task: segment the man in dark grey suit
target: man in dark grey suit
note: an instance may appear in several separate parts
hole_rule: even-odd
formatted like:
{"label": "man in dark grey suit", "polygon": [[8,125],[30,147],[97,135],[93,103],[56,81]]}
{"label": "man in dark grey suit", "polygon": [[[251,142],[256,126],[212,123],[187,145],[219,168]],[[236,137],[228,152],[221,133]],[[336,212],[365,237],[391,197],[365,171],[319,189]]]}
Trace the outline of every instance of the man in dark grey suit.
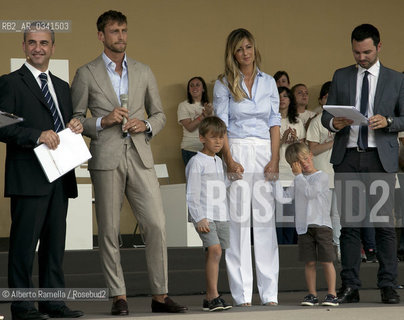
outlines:
{"label": "man in dark grey suit", "polygon": [[[342,268],[341,273],[342,287],[338,294],[339,303],[359,302],[359,289],[361,285],[359,278],[360,260],[360,228],[375,226],[377,250],[377,257],[380,263],[377,277],[383,303],[399,303],[400,298],[395,290],[397,274],[396,242],[392,210],[392,193],[394,189],[394,174],[398,168],[398,149],[397,132],[404,130],[404,78],[402,74],[385,67],[379,62],[378,56],[381,46],[379,31],[373,26],[366,23],[354,29],[351,36],[352,51],[357,64],[337,70],[334,75],[327,102],[328,105],[337,105],[354,106],[369,119],[369,126],[353,125],[352,121],[343,117],[334,117],[326,111],[322,116],[322,124],[331,131],[336,132],[331,159],[336,175],[336,188],[340,197],[339,201],[342,227],[340,240],[341,244],[341,258]],[[347,187],[348,183],[364,186],[361,193]],[[376,203],[384,203],[379,209]],[[375,224],[371,221],[382,221],[382,223]]]}

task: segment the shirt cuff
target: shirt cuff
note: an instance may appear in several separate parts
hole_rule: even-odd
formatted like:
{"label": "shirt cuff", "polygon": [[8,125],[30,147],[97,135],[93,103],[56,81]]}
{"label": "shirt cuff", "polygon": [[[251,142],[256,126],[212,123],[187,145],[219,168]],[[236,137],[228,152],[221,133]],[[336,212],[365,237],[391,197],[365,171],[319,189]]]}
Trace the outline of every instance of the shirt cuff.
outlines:
{"label": "shirt cuff", "polygon": [[333,125],[333,117],[330,121],[329,125],[331,130],[335,132],[338,132],[340,130],[335,129]]}
{"label": "shirt cuff", "polygon": [[96,131],[99,132],[97,131],[102,131],[103,129],[101,125],[102,117],[98,117],[100,118],[97,118],[96,123]]}
{"label": "shirt cuff", "polygon": [[149,126],[149,130],[146,130],[145,133],[151,134],[152,132],[152,127],[150,123],[151,122],[149,122],[146,120],[143,121],[146,122]]}

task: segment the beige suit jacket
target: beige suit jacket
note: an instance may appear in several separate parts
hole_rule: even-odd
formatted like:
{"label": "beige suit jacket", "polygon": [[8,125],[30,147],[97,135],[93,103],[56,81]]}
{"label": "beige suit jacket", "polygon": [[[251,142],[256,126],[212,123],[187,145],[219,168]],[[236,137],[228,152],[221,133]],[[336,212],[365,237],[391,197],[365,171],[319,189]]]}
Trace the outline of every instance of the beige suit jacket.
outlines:
{"label": "beige suit jacket", "polygon": [[[100,131],[96,130],[96,119],[108,115],[116,107],[120,107],[120,102],[116,96],[101,55],[94,60],[78,69],[74,78],[72,86],[73,116],[79,119],[83,123],[85,135],[91,138],[90,149],[93,158],[89,161],[89,170],[112,170],[118,167],[123,148],[124,140],[122,133],[122,125],[116,125]],[[146,65],[127,57],[128,74],[129,118],[145,119],[145,112],[152,129],[152,134],[141,133],[130,136],[143,163],[146,168],[152,168],[154,163],[149,140],[164,127],[166,118],[163,112],[157,85],[155,78],[150,68]],[[87,118],[87,109],[90,109],[91,117]]]}

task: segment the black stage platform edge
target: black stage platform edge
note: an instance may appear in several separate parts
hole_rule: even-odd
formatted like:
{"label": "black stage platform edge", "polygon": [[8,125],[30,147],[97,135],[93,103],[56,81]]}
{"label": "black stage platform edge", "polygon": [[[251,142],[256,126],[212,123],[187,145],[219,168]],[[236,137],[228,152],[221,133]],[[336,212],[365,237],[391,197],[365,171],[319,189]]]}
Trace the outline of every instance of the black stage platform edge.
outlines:
{"label": "black stage platform edge", "polygon": [[[186,295],[204,292],[205,288],[204,261],[204,252],[201,247],[194,248],[168,248],[169,274],[169,289],[171,295]],[[66,251],[64,267],[67,287],[90,288],[103,288],[105,284],[101,269],[98,249],[79,251]],[[121,249],[121,257],[127,288],[127,292],[129,296],[149,295],[149,287],[148,274],[146,268],[144,248],[125,249]],[[297,260],[297,245],[281,245],[279,249],[280,257],[279,291],[301,291],[306,290],[304,275],[304,265]],[[362,288],[367,289],[376,288],[376,279],[378,267],[378,263],[362,263],[361,272]],[[0,287],[7,287],[7,253],[3,252],[0,256]],[[227,277],[224,261],[222,258],[220,273],[219,291],[225,293],[229,292]],[[318,267],[317,288],[326,288],[322,267]],[[399,263],[399,284],[404,284],[404,263]],[[37,268],[35,262],[34,275],[34,280],[37,284]],[[337,274],[337,287],[341,285]],[[339,273],[340,267],[337,263],[337,273]]]}

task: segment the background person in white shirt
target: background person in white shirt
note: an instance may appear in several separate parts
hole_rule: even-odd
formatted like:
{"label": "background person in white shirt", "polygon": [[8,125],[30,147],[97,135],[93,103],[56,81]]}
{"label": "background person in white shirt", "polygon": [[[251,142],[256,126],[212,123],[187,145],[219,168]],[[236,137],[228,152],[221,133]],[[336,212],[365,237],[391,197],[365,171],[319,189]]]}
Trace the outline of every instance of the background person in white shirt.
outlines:
{"label": "background person in white shirt", "polygon": [[310,122],[316,115],[315,111],[308,110],[309,97],[309,93],[306,85],[301,83],[300,83],[293,86],[291,90],[292,94],[292,106],[296,108],[299,118],[302,121],[306,131]]}
{"label": "background person in white shirt", "polygon": [[180,123],[183,128],[183,137],[181,143],[182,158],[186,166],[191,157],[201,150],[203,146],[199,138],[198,128],[202,120],[208,116],[213,115],[213,107],[209,100],[206,83],[202,77],[197,76],[190,79],[187,85],[187,99],[179,104],[177,111],[178,122]]}
{"label": "background person in white shirt", "polygon": [[[298,116],[297,110],[291,106],[291,91],[286,87],[278,87],[278,91],[280,96],[280,101],[279,110],[282,118],[281,121],[280,135],[281,139],[279,167],[279,176],[282,181],[291,181],[295,178],[290,167],[285,158],[285,152],[287,147],[291,144],[297,141],[304,141],[306,135],[306,131],[302,122]],[[294,203],[284,204],[281,206],[277,206],[277,226],[276,230],[277,234],[278,244],[297,244],[297,236],[294,225],[289,222],[283,222],[282,217],[293,217],[295,212],[294,207]]]}
{"label": "background person in white shirt", "polygon": [[205,266],[206,282],[206,298],[203,302],[203,310],[208,311],[217,311],[226,310],[231,308],[218,293],[217,286],[222,249],[227,249],[229,246],[229,234],[228,215],[225,180],[222,161],[216,154],[222,149],[226,132],[226,125],[220,118],[214,117],[208,117],[201,121],[199,128],[199,137],[203,145],[203,149],[191,158],[186,168],[187,188],[187,201],[190,217],[203,243],[206,253],[206,262]]}
{"label": "background person in white shirt", "polygon": [[227,131],[222,152],[223,159],[227,166],[227,170],[233,179],[238,181],[233,182],[231,188],[250,192],[244,197],[240,197],[235,194],[230,193],[230,216],[242,217],[238,219],[230,219],[230,247],[226,252],[226,259],[231,293],[236,304],[242,306],[251,306],[253,282],[251,246],[251,224],[253,228],[255,260],[256,264],[257,284],[262,304],[267,305],[277,305],[279,263],[278,248],[275,229],[274,208],[260,205],[257,199],[259,192],[254,193],[253,186],[256,182],[277,178],[279,170],[280,121],[279,106],[279,96],[274,78],[260,71],[260,55],[253,36],[250,32],[244,29],[236,29],[228,35],[225,53],[225,71],[215,83],[213,103],[216,115],[222,119],[227,125]]}

